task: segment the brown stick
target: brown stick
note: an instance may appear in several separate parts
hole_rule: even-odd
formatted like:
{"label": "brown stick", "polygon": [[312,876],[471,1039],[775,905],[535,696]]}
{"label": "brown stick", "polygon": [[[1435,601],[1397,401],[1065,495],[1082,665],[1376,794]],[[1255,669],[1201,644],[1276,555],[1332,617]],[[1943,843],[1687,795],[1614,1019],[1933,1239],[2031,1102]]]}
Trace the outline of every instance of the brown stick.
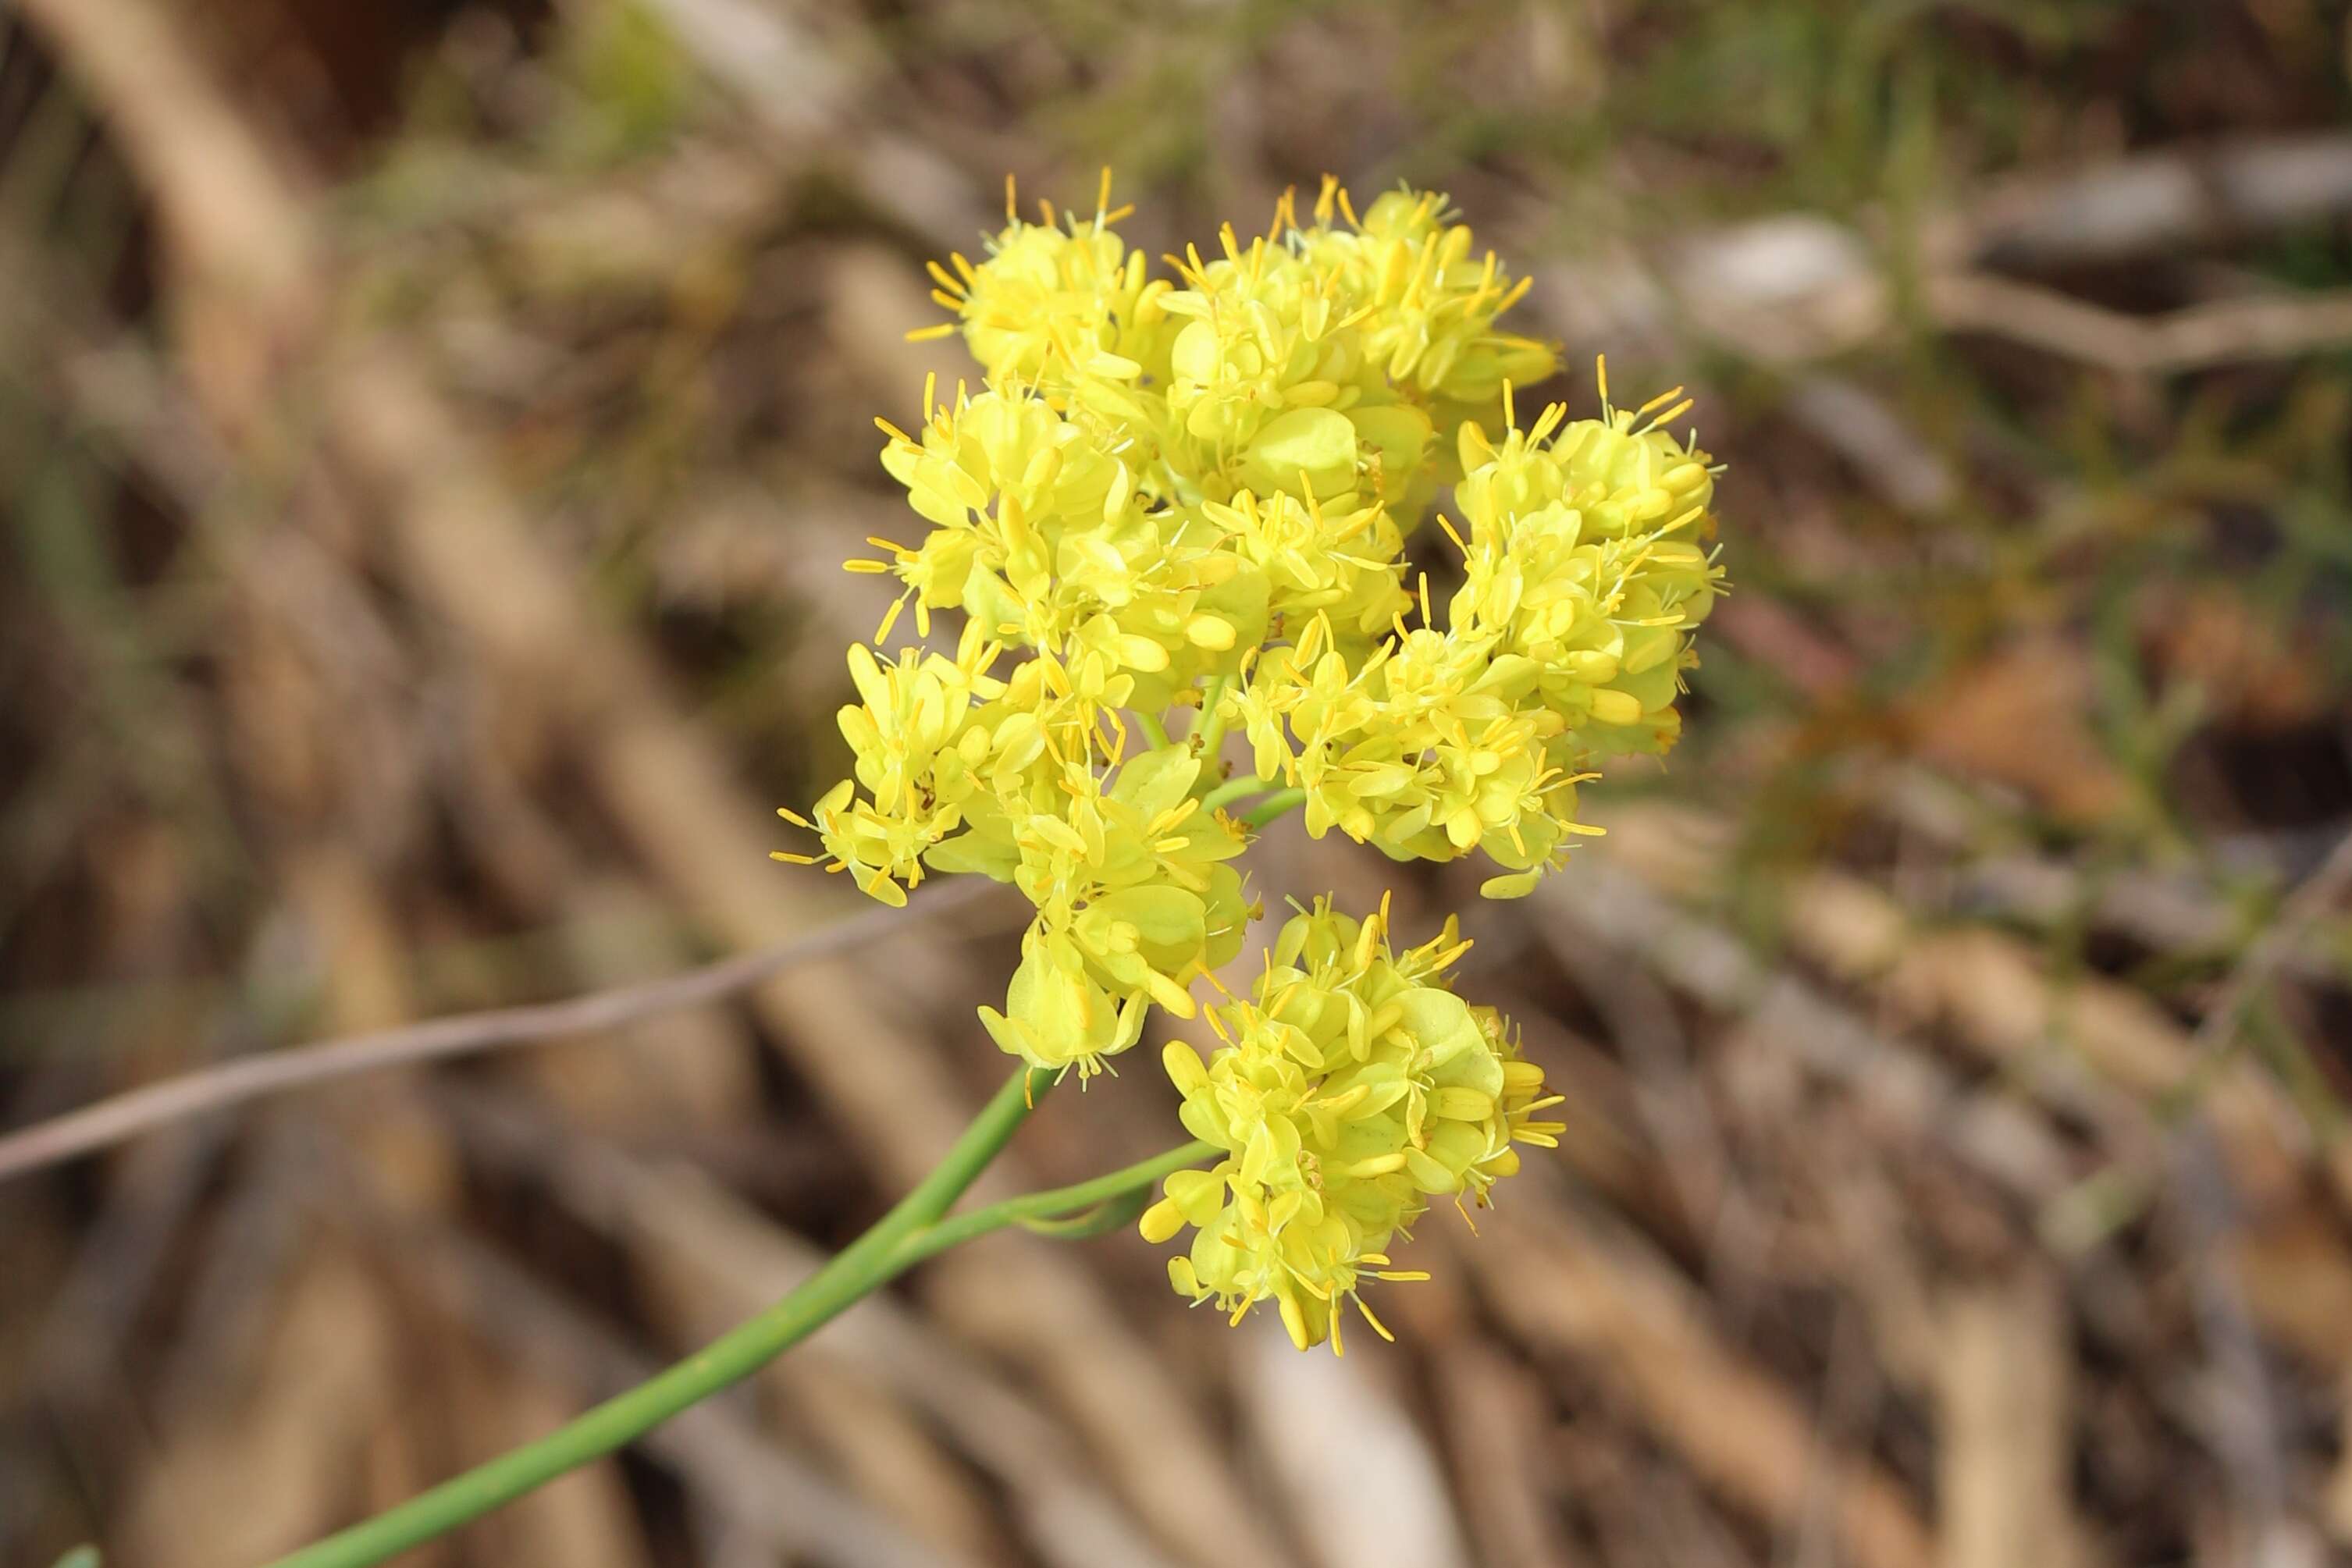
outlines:
{"label": "brown stick", "polygon": [[[292,1089],[492,1049],[609,1030],[657,1014],[697,1006],[742,991],[791,967],[845,952],[899,928],[908,915],[881,907],[803,936],[656,981],[604,990],[557,1002],[489,1009],[335,1039],[218,1064],[135,1089],[0,1137],[0,1181],[103,1148],[166,1124]],[[993,885],[972,878],[919,900],[908,913],[926,916],[961,905]]]}
{"label": "brown stick", "polygon": [[2052,289],[1978,272],[1930,278],[1924,287],[1930,312],[1945,330],[1971,330],[2011,339],[2074,361],[2125,373],[2157,374],[2191,371],[2225,363],[2294,357],[2339,347],[2352,340],[2352,289],[2224,300],[2188,307],[2149,320],[2072,298]]}

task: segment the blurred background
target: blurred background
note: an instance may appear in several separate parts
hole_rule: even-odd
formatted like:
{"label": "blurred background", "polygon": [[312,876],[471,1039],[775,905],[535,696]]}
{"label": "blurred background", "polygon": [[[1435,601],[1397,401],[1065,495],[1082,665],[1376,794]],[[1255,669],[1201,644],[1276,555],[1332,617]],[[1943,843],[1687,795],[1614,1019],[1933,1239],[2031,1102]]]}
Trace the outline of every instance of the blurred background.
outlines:
{"label": "blurred background", "polygon": [[[1083,201],[1112,163],[1146,251],[1262,222],[1286,184],[1434,185],[1538,287],[1517,320],[1567,345],[1559,396],[1588,413],[1598,351],[1623,403],[1684,382],[1713,451],[1732,595],[1706,632],[1682,749],[1589,792],[1603,838],[1525,904],[1478,905],[1474,868],[1393,867],[1285,823],[1252,860],[1259,890],[1367,904],[1393,883],[1408,936],[1461,908],[1478,944],[1463,988],[1511,1012],[1568,1103],[1569,1134],[1470,1229],[1433,1213],[1380,1307],[1402,1342],[1301,1357],[1265,1313],[1235,1331],[1169,1294],[1159,1248],[1000,1236],[930,1265],[722,1402],[404,1562],[628,1568],[671,1564],[2011,1568],[2352,1562],[2352,1149],[2339,1134],[2352,1070],[2352,28],[2338,0],[1605,0],[1297,5],[1258,0],[5,0],[0,40],[0,1128],[19,1128],[136,1084],[305,1040],[646,980],[859,914],[841,882],[769,864],[778,803],[804,805],[844,771],[842,651],[881,606],[838,562],[905,525],[869,418],[911,419],[925,371],[963,369],[960,345],[902,340],[937,318],[920,265],[997,225],[1001,185]],[[257,1563],[543,1430],[775,1297],[911,1184],[1004,1071],[971,1015],[1011,969],[1026,906],[987,890],[916,908],[736,998],[633,1023],[270,1099],[0,1183],[0,1562],[38,1565],[85,1539],[132,1568]],[[1145,1065],[1056,1099],[1023,1132],[1001,1184],[1078,1179],[1172,1142],[1171,1093]]]}

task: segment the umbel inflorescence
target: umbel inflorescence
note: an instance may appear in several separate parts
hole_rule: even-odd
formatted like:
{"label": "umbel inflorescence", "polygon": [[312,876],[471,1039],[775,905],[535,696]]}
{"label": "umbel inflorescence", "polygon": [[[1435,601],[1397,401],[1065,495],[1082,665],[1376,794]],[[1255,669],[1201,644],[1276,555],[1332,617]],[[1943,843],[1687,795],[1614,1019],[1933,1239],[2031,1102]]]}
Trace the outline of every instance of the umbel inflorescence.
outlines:
{"label": "umbel inflorescence", "polygon": [[[1487,897],[1517,897],[1566,859],[1580,786],[1611,757],[1668,749],[1693,635],[1718,591],[1708,455],[1664,428],[1689,406],[1672,394],[1633,410],[1572,421],[1555,404],[1520,429],[1511,391],[1555,371],[1554,349],[1496,324],[1526,291],[1433,193],[1387,193],[1359,214],[1329,178],[1305,220],[1286,193],[1264,235],[1169,257],[1162,276],[1118,237],[1108,174],[1093,214],[1013,215],[980,260],[930,267],[952,320],[914,335],[961,334],[982,368],[981,391],[925,389],[919,430],[885,429],[884,464],[929,529],[849,567],[904,584],[874,642],[882,648],[908,608],[926,638],[939,612],[963,617],[955,651],[848,652],[858,702],[840,713],[856,772],[792,821],[822,838],[821,862],[893,905],[930,873],[975,873],[1018,886],[1036,910],[1002,1007],[980,1009],[996,1043],[1036,1068],[1088,1075],[1139,1041],[1150,1006],[1191,1019],[1205,980],[1216,1050],[1165,1049],[1186,1127],[1225,1157],[1171,1177],[1142,1227],[1155,1241],[1197,1228],[1170,1272],[1177,1290],[1234,1312],[1271,1300],[1300,1346],[1339,1338],[1335,1308],[1370,1277],[1398,1279],[1385,1250],[1434,1199],[1482,1202],[1526,1144],[1552,1142],[1542,1081],[1502,1019],[1452,992],[1456,930],[1396,953],[1383,910],[1359,921],[1318,902],[1283,926],[1246,1000],[1217,981],[1258,910],[1236,866],[1256,819],[1297,802],[1311,835],[1339,831],[1396,860],[1484,858]],[[1446,486],[1462,583],[1440,600],[1405,560],[1405,539]],[[1255,773],[1228,779],[1221,741],[1244,735]]]}

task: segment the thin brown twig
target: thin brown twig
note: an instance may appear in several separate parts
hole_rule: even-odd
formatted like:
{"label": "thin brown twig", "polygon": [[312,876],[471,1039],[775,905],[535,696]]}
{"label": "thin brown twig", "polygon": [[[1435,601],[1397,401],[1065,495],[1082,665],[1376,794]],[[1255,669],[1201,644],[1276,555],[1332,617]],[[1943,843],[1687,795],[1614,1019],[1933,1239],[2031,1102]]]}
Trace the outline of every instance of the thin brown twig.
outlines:
{"label": "thin brown twig", "polygon": [[962,905],[996,884],[970,878],[915,902],[907,912],[877,908],[805,935],[652,982],[603,990],[556,1002],[481,1010],[393,1029],[369,1031],[219,1063],[146,1085],[0,1137],[0,1181],[106,1147],[173,1122],[226,1109],[262,1096],[365,1073],[563,1036],[607,1030],[642,1019],[709,1002],[749,988],[789,967],[842,953],[898,927],[908,918],[931,915]]}
{"label": "thin brown twig", "polygon": [[2060,356],[2117,371],[2154,374],[2196,370],[2231,362],[2297,356],[2352,343],[2352,289],[2222,300],[2189,307],[2152,319],[2142,319],[2082,301],[2046,287],[1980,273],[1931,277],[1924,288],[1931,314],[1948,330],[1977,330],[2039,347]]}
{"label": "thin brown twig", "polygon": [[[2122,260],[2224,235],[2259,232],[2336,214],[2352,204],[2352,137],[2334,133],[2308,138],[2254,138],[2218,147],[2173,149],[2065,175],[2028,175],[1987,191],[1976,201],[1918,221],[1919,296],[1935,328],[2008,336],[2071,360],[2132,374],[2159,375],[2326,350],[2352,339],[2352,308],[2343,291],[2286,292],[2206,302],[2152,319],[2126,316],[1991,269]],[[1683,235],[1649,262],[1629,253],[1578,265],[1574,292],[1553,298],[1550,327],[1577,341],[1621,343],[1695,334],[1768,362],[1812,363],[1880,340],[1899,325],[1898,300],[1868,235],[1891,229],[1885,214],[1849,225],[1816,212],[1790,211]]]}

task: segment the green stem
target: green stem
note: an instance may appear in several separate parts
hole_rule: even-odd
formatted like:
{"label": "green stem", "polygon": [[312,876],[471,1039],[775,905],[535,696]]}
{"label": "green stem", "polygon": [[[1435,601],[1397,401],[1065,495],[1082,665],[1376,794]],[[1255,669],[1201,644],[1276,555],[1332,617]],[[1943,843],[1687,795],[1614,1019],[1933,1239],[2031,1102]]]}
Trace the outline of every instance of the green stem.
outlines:
{"label": "green stem", "polygon": [[1261,828],[1303,804],[1306,799],[1304,789],[1293,788],[1280,790],[1267,796],[1242,815],[1241,820],[1251,828]]}
{"label": "green stem", "polygon": [[1210,790],[1202,800],[1202,806],[1212,810],[1225,805],[1241,797],[1274,788],[1270,781],[1252,775],[1231,779]]}
{"label": "green stem", "polygon": [[933,1224],[906,1238],[900,1244],[903,1267],[974,1238],[1006,1226],[1087,1209],[1156,1182],[1172,1173],[1223,1152],[1217,1145],[1197,1140],[1121,1169],[1073,1186],[1018,1197]]}
{"label": "green stem", "polygon": [[[356,1526],[281,1559],[275,1568],[365,1568],[457,1527],[583,1464],[614,1451],[661,1422],[749,1375],[889,1279],[952,1241],[939,1240],[941,1218],[1003,1148],[1054,1082],[1054,1075],[1024,1068],[1013,1075],[956,1141],[940,1165],[867,1232],[774,1305],[655,1377],[593,1408],[546,1437],[509,1452]],[[970,1221],[1009,1208],[1002,1203],[952,1222],[954,1240],[982,1233]],[[1075,1208],[1102,1200],[1091,1183],[1082,1184]]]}
{"label": "green stem", "polygon": [[1158,716],[1144,711],[1136,711],[1131,715],[1153,750],[1165,749],[1170,744],[1170,738],[1163,723]]}
{"label": "green stem", "polygon": [[1059,1080],[1059,1074],[1025,1067],[1015,1070],[951,1145],[940,1163],[853,1248],[888,1231],[892,1239],[938,1219],[964,1194]]}
{"label": "green stem", "polygon": [[1203,691],[1202,706],[1193,730],[1196,750],[1202,758],[1204,768],[1213,772],[1226,727],[1225,721],[1220,710],[1223,697],[1228,684],[1227,676],[1219,675],[1210,679]]}
{"label": "green stem", "polygon": [[1059,1240],[1080,1240],[1108,1234],[1136,1221],[1150,1204],[1152,1196],[1149,1188],[1139,1188],[1066,1218],[1034,1218],[1020,1221],[1021,1228],[1030,1233]]}

